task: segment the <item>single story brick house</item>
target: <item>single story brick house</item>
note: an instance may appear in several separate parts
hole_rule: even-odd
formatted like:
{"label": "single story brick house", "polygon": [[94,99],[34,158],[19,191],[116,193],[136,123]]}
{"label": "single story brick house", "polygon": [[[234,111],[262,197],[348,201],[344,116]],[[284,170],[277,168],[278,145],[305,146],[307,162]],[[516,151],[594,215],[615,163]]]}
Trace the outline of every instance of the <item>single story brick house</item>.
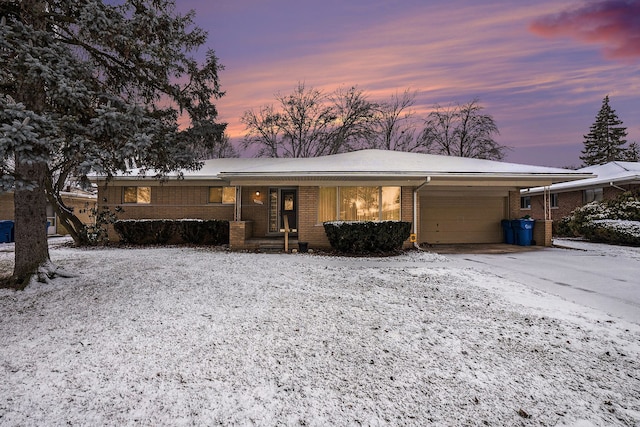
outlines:
{"label": "single story brick house", "polygon": [[600,165],[591,166],[576,170],[577,172],[594,174],[592,177],[574,181],[552,184],[548,188],[540,187],[521,190],[520,216],[529,215],[534,218],[543,218],[545,214],[545,205],[548,211],[547,216],[553,220],[559,220],[569,215],[573,210],[590,202],[595,201],[614,199],[625,191],[640,191],[640,162],[629,162],[615,161]]}
{"label": "single story brick house", "polygon": [[[97,207],[97,196],[93,193],[72,189],[72,191],[66,191],[59,193],[65,205],[73,210],[74,214],[85,224],[90,224],[94,222],[94,218],[90,212]],[[8,191],[0,193],[0,220],[14,220],[15,216],[14,211],[14,196],[13,191]],[[47,223],[48,221],[47,233],[49,236],[56,235],[65,235],[69,233],[59,221],[58,217],[52,205],[47,204]]]}
{"label": "single story brick house", "polygon": [[[138,175],[136,171],[107,180],[97,176],[99,208],[124,209],[117,216],[122,219],[221,219],[230,221],[230,246],[232,250],[257,249],[268,242],[283,242],[286,236],[292,238],[292,249],[298,242],[306,242],[310,248],[330,248],[323,226],[324,221],[399,220],[412,222],[413,235],[405,243],[406,248],[414,244],[498,243],[503,241],[501,219],[520,218],[520,189],[590,177],[589,173],[476,159],[380,150],[363,150],[314,158],[236,158],[207,160],[201,170],[172,176],[163,181]],[[551,245],[551,223],[543,218],[535,225],[534,238],[539,245]],[[111,230],[110,237],[118,239]]]}

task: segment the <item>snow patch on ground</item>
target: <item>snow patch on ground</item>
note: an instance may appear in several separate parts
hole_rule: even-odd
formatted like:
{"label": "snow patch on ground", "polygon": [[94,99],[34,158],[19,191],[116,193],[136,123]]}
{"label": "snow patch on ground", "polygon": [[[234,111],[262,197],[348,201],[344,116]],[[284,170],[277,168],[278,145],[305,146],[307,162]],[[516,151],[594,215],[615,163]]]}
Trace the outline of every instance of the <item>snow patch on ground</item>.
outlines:
{"label": "snow patch on ground", "polygon": [[617,245],[612,245],[590,242],[581,238],[553,238],[553,245],[555,246],[593,252],[605,256],[610,256],[615,257],[620,256],[631,259],[640,260],[640,247]]}
{"label": "snow patch on ground", "polygon": [[[467,269],[446,267],[446,257],[418,251],[390,258],[357,258],[313,255],[243,254],[200,248],[174,247],[131,249],[100,248],[77,249],[54,243],[50,253],[54,262],[79,276],[29,288],[21,293],[0,289],[0,371],[4,382],[0,390],[0,425],[118,424],[171,425],[193,424],[254,425],[423,425],[430,422],[442,425],[529,425],[632,426],[640,424],[640,330],[636,324],[612,321],[587,308],[584,316],[571,307],[557,312],[566,302],[506,280]],[[9,272],[13,253],[9,245],[0,245],[0,272]]]}

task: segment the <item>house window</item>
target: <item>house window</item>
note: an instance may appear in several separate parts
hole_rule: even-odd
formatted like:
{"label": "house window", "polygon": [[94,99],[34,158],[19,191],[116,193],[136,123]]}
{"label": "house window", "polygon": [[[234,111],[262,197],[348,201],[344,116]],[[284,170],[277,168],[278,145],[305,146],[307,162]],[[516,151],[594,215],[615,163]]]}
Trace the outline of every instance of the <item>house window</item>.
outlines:
{"label": "house window", "polygon": [[531,209],[531,197],[529,196],[525,196],[520,198],[520,209]]}
{"label": "house window", "polygon": [[211,203],[230,204],[234,204],[236,199],[236,191],[235,187],[209,187],[209,198],[208,202]]}
{"label": "house window", "polygon": [[602,201],[603,199],[603,189],[601,188],[596,188],[594,189],[588,189],[583,191],[583,199],[584,203],[589,203],[595,201]]}
{"label": "house window", "polygon": [[400,201],[401,187],[321,187],[319,196],[318,217],[319,222],[337,220],[352,221],[400,220]]}
{"label": "house window", "polygon": [[127,186],[129,187],[124,187],[123,203],[142,204],[151,204],[151,187]]}
{"label": "house window", "polygon": [[550,196],[550,202],[551,208],[557,208],[559,207],[558,200],[558,193],[552,193]]}

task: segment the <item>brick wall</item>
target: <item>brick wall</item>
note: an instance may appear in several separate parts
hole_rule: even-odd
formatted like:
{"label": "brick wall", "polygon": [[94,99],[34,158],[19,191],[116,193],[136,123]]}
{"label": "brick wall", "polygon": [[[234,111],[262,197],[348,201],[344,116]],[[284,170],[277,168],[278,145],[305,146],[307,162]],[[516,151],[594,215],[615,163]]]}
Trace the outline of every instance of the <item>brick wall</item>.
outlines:
{"label": "brick wall", "polygon": [[330,249],[331,247],[325,233],[323,225],[318,222],[318,209],[319,187],[299,187],[298,194],[299,217],[298,222],[298,241],[309,242],[309,247],[313,249]]}
{"label": "brick wall", "polygon": [[0,193],[0,220],[14,220],[14,212],[13,193]]}
{"label": "brick wall", "polygon": [[246,240],[252,236],[253,232],[252,230],[253,224],[251,221],[230,221],[230,235],[229,237],[230,249],[235,250],[240,249],[244,249],[246,246]]}
{"label": "brick wall", "polygon": [[520,205],[520,191],[510,191],[508,198],[509,204],[508,208],[509,216],[507,219],[515,219],[520,218],[527,214],[521,212]]}
{"label": "brick wall", "polygon": [[[409,222],[412,224],[411,233],[413,233],[413,193],[414,187],[401,187],[401,221]],[[413,246],[413,243],[408,239],[403,243],[403,247],[408,248]],[[418,213],[419,211],[419,198],[418,196],[416,203],[418,203]],[[417,220],[418,226],[417,230],[419,236],[419,220]]]}
{"label": "brick wall", "polygon": [[119,219],[209,219],[234,220],[234,205],[208,204],[208,198],[209,186],[174,186],[166,185],[151,187],[151,204],[123,204],[123,187],[112,184],[106,187],[100,186],[98,192],[98,203],[100,208],[109,208],[112,212],[117,206],[122,207],[123,211],[117,214]]}
{"label": "brick wall", "polygon": [[[242,200],[241,213],[243,221],[252,221],[253,236],[263,236],[267,235],[268,229],[268,187],[242,187]],[[256,191],[260,191],[260,195],[256,195]]]}
{"label": "brick wall", "polygon": [[548,247],[552,245],[552,227],[553,221],[549,220],[537,220],[534,225],[533,232],[533,239],[538,246],[546,246]]}
{"label": "brick wall", "polygon": [[[583,190],[575,190],[577,191],[563,192],[558,193],[558,208],[551,208],[551,219],[557,221],[570,215],[572,211],[578,207],[583,206]],[[531,197],[531,210],[520,210],[519,216],[529,215],[536,219],[544,219],[544,199],[543,195],[535,195]],[[619,188],[608,186],[603,188],[603,199],[608,200],[617,198],[622,192]],[[634,185],[626,185],[621,187],[627,190],[639,190],[640,186]]]}

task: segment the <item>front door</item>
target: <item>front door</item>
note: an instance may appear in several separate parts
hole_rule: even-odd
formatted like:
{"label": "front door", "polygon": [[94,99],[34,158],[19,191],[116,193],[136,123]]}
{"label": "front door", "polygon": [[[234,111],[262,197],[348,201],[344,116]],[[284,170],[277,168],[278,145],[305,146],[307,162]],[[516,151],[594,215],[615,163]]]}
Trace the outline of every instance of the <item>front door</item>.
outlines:
{"label": "front door", "polygon": [[284,217],[286,214],[288,221],[289,229],[297,229],[297,189],[293,188],[269,188],[269,225],[268,232],[274,234],[282,234],[284,227]]}
{"label": "front door", "polygon": [[280,210],[282,219],[281,228],[284,228],[284,216],[287,216],[288,220],[288,224],[290,229],[297,229],[297,189],[281,189],[280,206]]}

